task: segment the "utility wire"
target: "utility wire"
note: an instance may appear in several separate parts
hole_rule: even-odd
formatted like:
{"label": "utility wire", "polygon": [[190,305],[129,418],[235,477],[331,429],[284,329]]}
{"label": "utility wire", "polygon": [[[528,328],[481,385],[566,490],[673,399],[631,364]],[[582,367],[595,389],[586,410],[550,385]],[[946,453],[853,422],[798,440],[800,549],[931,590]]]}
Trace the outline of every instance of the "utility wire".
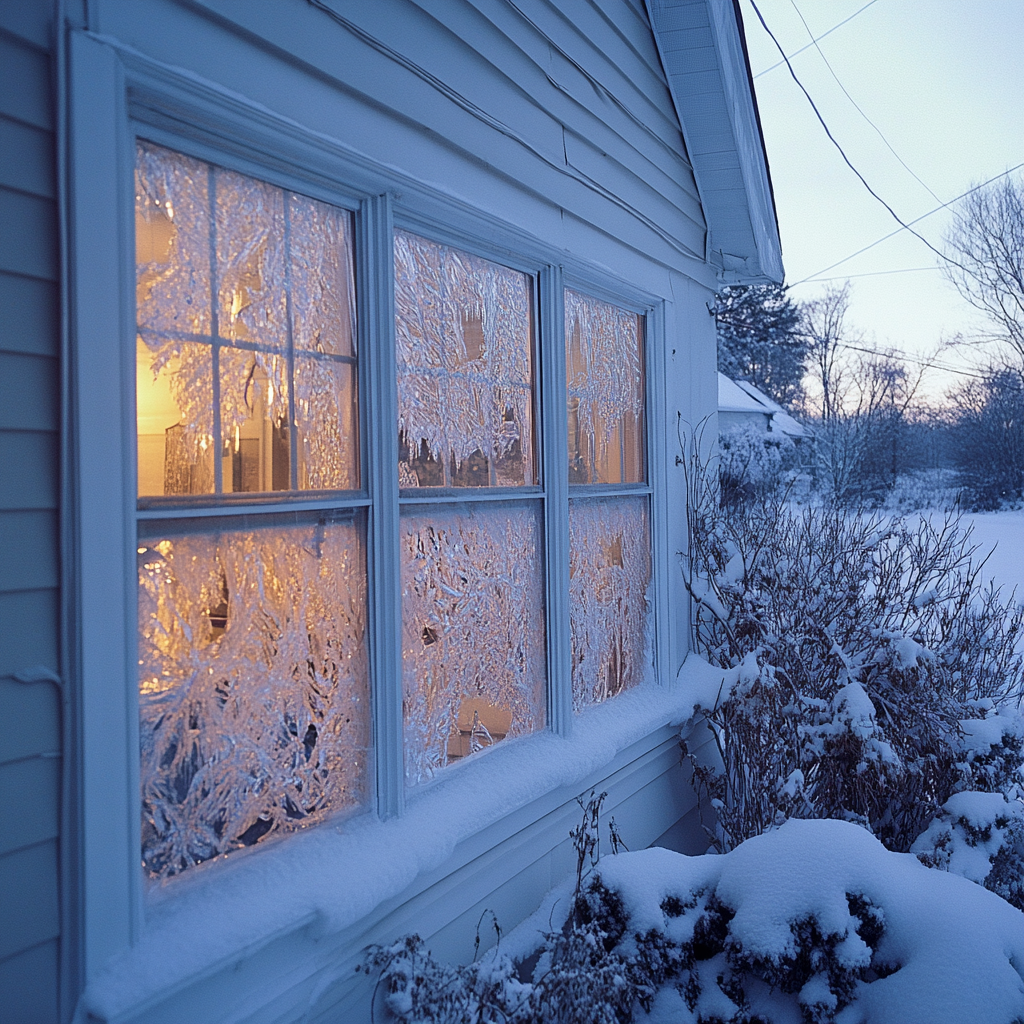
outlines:
{"label": "utility wire", "polygon": [[[974,186],[957,196],[909,222],[911,226],[954,204],[969,195],[1019,170],[1024,167],[1024,161],[979,184]],[[838,261],[788,286],[790,288],[810,281],[871,249],[905,230],[906,226],[902,226]]]}
{"label": "utility wire", "polygon": [[936,271],[942,268],[935,265],[925,267],[909,268],[900,268],[855,274],[824,278],[815,277],[803,280],[798,284],[811,283],[825,283],[838,280],[850,280],[860,278],[909,273],[914,272]]}
{"label": "utility wire", "polygon": [[[794,57],[803,52],[815,43],[824,38],[853,19],[865,10],[873,5],[878,0],[868,0],[870,1],[842,21],[838,23],[814,39],[809,43],[790,54],[790,58]],[[756,79],[772,71],[786,63],[786,59],[783,59],[753,76]]]}
{"label": "utility wire", "polygon": [[944,253],[902,219],[896,212],[871,186],[863,175],[852,162],[832,133],[810,94],[800,80],[780,43],[768,26],[755,1],[748,0],[762,26],[770,37],[783,57],[793,79],[804,94],[827,135],[846,163],[871,195],[886,209],[902,228],[908,230],[939,257],[967,272],[961,264]]}
{"label": "utility wire", "polygon": [[905,169],[936,201],[941,202],[940,197],[917,175],[892,146],[881,130],[856,101],[846,88],[838,76],[813,34],[808,24],[795,0],[790,0],[791,4],[796,12],[819,55],[835,81],[846,97],[861,116],[875,132],[896,159]]}

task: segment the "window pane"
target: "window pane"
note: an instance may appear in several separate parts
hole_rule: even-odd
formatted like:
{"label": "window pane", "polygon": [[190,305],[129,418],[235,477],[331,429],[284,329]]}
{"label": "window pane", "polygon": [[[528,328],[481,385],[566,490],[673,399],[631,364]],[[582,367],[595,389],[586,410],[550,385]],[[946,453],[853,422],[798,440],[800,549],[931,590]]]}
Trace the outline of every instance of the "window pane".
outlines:
{"label": "window pane", "polygon": [[643,428],[645,384],[642,347],[643,339],[643,319],[636,314],[569,289],[565,290],[565,318],[569,450],[569,478],[572,483],[635,483],[645,481]]}
{"label": "window pane", "polygon": [[403,514],[401,522],[403,606],[403,673],[406,776],[410,783],[422,782],[448,763],[509,736],[525,734],[543,728],[545,704],[545,634],[540,513],[536,506],[497,507],[488,504],[471,508],[432,507],[428,514]]}
{"label": "window pane", "polygon": [[651,563],[648,501],[645,496],[614,498],[570,499],[569,506],[570,542],[570,610],[573,705],[577,712],[641,683],[652,662],[648,590],[651,582]]}
{"label": "window pane", "polygon": [[143,863],[150,877],[167,877],[201,861],[257,842],[266,835],[291,831],[366,801],[369,734],[369,696],[365,635],[367,589],[362,525],[341,517],[298,525],[291,524],[186,535],[161,531],[139,542],[139,644]]}
{"label": "window pane", "polygon": [[399,230],[395,235],[396,352],[398,375],[400,486],[520,486],[536,484],[533,428],[532,291],[530,276]]}
{"label": "window pane", "polygon": [[300,489],[356,489],[359,484],[351,213],[144,142],[137,147],[137,293],[139,336],[139,495],[208,493],[218,488],[224,492],[264,492]]}

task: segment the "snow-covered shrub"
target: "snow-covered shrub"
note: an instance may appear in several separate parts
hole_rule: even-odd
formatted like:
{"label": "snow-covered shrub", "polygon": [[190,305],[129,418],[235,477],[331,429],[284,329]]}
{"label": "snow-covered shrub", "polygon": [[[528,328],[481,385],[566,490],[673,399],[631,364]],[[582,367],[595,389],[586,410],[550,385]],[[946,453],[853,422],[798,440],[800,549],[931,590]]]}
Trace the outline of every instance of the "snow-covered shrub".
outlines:
{"label": "snow-covered shrub", "polygon": [[[964,740],[990,707],[1017,708],[1024,688],[1024,607],[983,586],[970,541],[953,512],[942,519],[858,514],[832,507],[791,508],[779,492],[763,491],[755,501],[733,505],[720,502],[714,474],[694,452],[682,461],[688,477],[688,549],[683,578],[691,596],[694,649],[725,671],[726,682],[715,706],[703,709],[720,742],[724,771],[696,765],[695,780],[718,811],[713,840],[723,851],[792,817],[845,819],[863,824],[893,850],[906,851],[955,792],[977,789],[1010,793],[1002,783],[978,784],[978,760]],[[1021,749],[1006,747],[1004,760],[1020,765]]]}
{"label": "snow-covered shrub", "polygon": [[372,953],[367,968],[381,971],[388,1013],[406,1024],[609,1024],[648,1021],[652,1024],[889,1024],[1018,1024],[1024,1020],[1024,914],[965,879],[925,868],[911,855],[891,853],[864,830],[845,822],[790,820],[778,829],[746,841],[727,854],[689,857],[659,848],[604,857],[571,902],[563,928],[544,931],[533,971],[522,971],[498,949],[466,968],[435,962],[415,937]]}
{"label": "snow-covered shrub", "polygon": [[729,503],[751,500],[764,491],[778,489],[791,477],[796,464],[796,446],[790,438],[780,433],[768,433],[751,425],[742,425],[722,431],[719,436],[719,472],[722,500]]}

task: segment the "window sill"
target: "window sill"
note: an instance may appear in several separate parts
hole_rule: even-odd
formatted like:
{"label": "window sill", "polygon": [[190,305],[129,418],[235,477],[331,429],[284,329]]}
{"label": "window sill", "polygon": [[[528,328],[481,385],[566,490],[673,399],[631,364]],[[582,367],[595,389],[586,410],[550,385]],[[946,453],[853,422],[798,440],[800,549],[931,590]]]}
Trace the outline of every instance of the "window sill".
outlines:
{"label": "window sill", "polygon": [[254,1019],[237,1011],[251,993],[231,978],[245,963],[263,962],[263,1004],[297,983],[293,976],[309,958],[297,951],[314,945],[339,950],[349,972],[353,955],[375,936],[371,925],[445,878],[512,837],[525,837],[539,820],[623,766],[640,762],[648,749],[674,743],[675,729],[693,717],[695,705],[714,701],[723,673],[691,657],[671,686],[646,685],[579,716],[569,739],[543,733],[517,740],[450,769],[421,790],[411,792],[404,817],[383,822],[370,814],[344,818],[196,869],[148,893],[145,931],[138,944],[114,957],[88,985],[79,1008],[82,1019],[109,1022],[175,1020],[187,1005],[192,1021],[224,1019],[212,1007],[220,1000],[193,990],[213,987],[230,990],[231,1020]]}

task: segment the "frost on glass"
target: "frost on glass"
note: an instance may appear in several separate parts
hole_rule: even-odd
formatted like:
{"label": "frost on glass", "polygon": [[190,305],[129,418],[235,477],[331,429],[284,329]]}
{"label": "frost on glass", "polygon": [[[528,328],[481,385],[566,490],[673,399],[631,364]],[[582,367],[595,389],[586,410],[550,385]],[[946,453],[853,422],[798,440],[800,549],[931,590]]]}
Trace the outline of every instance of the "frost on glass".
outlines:
{"label": "frost on glass", "polygon": [[545,629],[541,559],[542,527],[537,507],[492,507],[432,508],[429,514],[405,514],[401,521],[402,586],[403,702],[406,777],[410,783],[423,782],[448,763],[509,737],[528,733],[543,727],[545,703]]}
{"label": "frost on glass", "polygon": [[639,315],[569,289],[565,290],[565,322],[569,451],[569,478],[571,483],[636,483],[645,480],[643,435],[644,381],[642,319]]}
{"label": "frost on glass", "polygon": [[651,663],[648,589],[651,581],[650,535],[647,498],[642,497],[571,499],[569,505],[570,543],[570,613],[573,703],[575,712],[598,703],[641,683]]}
{"label": "frost on glass", "polygon": [[[140,141],[136,165],[136,234],[138,323],[139,495],[205,493],[214,490],[218,472],[221,492],[305,489],[351,489],[358,486],[351,215],[325,204]],[[190,461],[169,471],[159,463],[170,459]]]}
{"label": "frost on glass", "polygon": [[139,660],[143,866],[152,878],[166,878],[204,860],[253,844],[268,835],[292,831],[366,801],[369,734],[368,670],[365,639],[367,586],[361,527],[349,519],[186,535],[163,533],[139,541]]}
{"label": "frost on glass", "polygon": [[395,234],[395,284],[400,460],[400,486],[522,486],[536,483],[533,426],[532,306],[531,280],[527,275],[455,249],[400,231]]}

